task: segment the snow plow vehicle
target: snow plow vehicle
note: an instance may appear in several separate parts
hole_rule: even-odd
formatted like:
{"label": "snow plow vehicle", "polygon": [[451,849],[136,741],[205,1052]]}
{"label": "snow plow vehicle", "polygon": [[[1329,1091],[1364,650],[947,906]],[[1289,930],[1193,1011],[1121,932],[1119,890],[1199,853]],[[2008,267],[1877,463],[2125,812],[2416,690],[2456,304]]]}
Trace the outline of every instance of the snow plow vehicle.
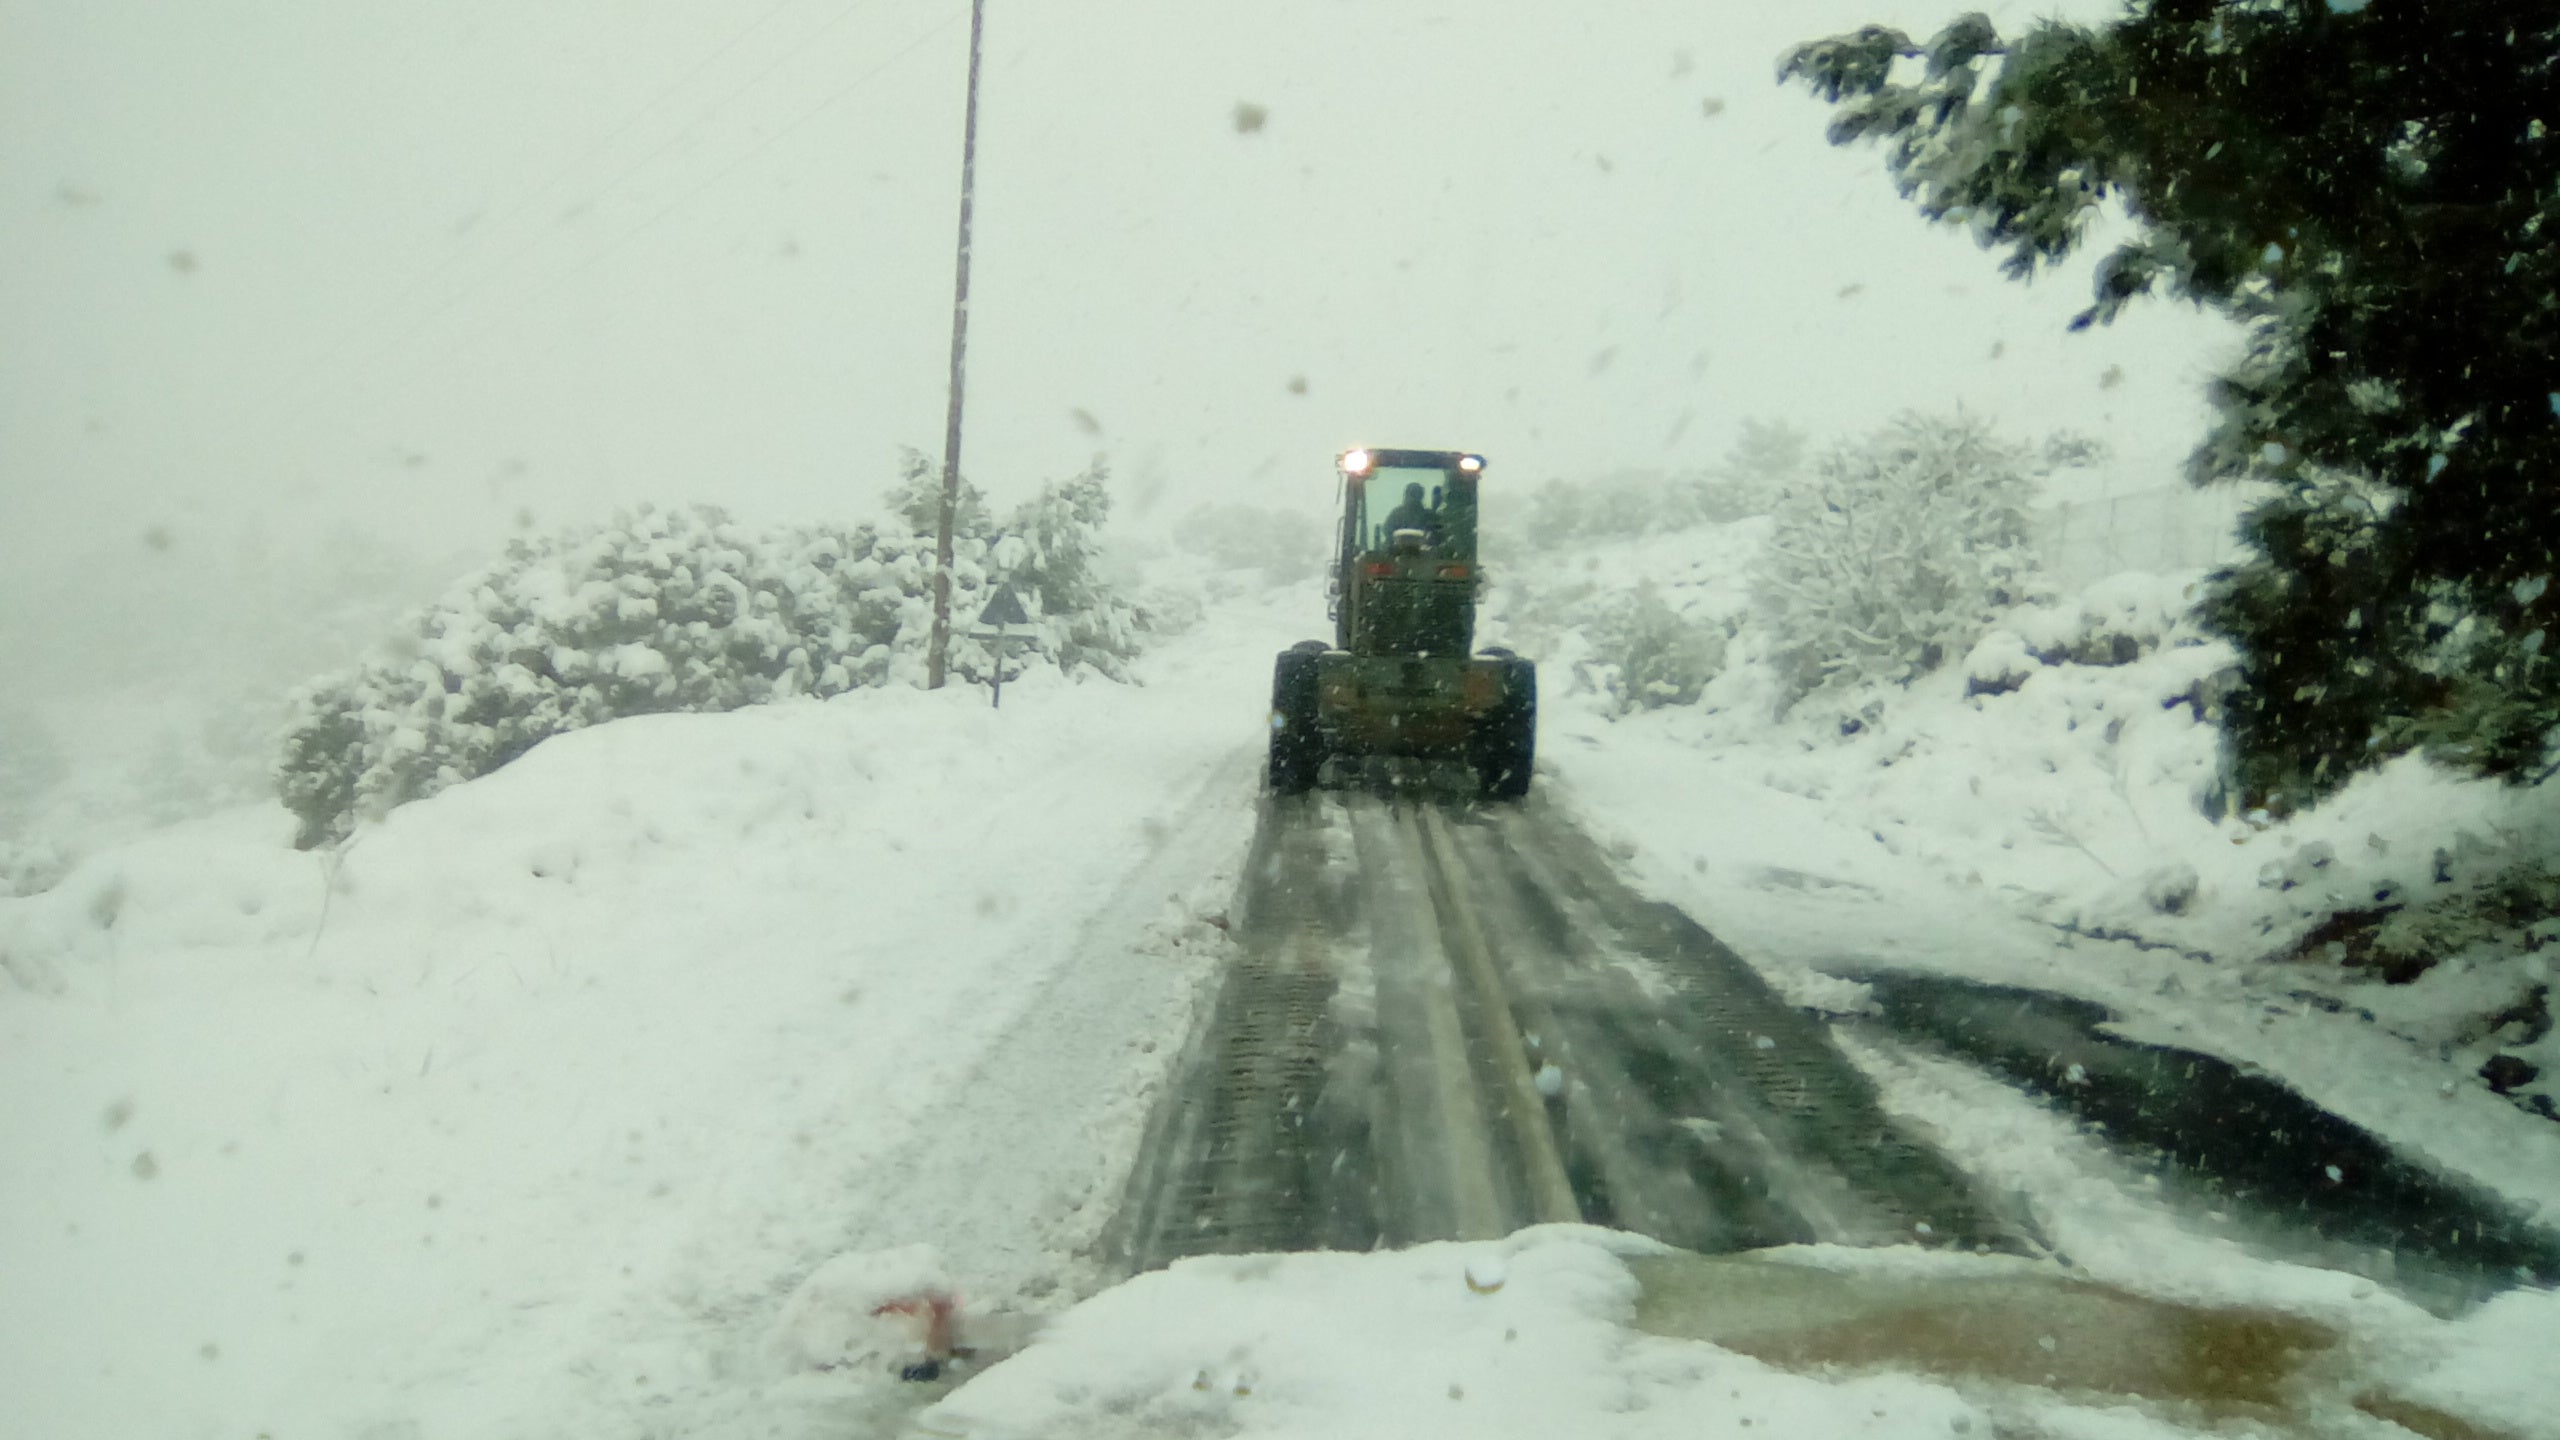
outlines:
{"label": "snow plow vehicle", "polygon": [[1267,779],[1272,792],[1295,795],[1318,785],[1329,762],[1391,756],[1464,763],[1487,798],[1518,799],[1529,789],[1534,759],[1536,680],[1534,664],[1500,648],[1473,651],[1475,612],[1482,580],[1477,551],[1481,457],[1460,451],[1354,448],[1338,457],[1342,510],[1328,596],[1337,631],[1332,643],[1308,640],[1278,655],[1274,675]]}

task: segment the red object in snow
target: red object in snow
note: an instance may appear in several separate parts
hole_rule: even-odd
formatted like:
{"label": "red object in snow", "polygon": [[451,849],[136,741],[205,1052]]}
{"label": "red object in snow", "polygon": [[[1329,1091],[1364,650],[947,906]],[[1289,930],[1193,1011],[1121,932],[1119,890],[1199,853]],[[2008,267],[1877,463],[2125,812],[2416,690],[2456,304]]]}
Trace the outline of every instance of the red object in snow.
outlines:
{"label": "red object in snow", "polygon": [[918,1318],[925,1324],[924,1347],[928,1358],[938,1362],[950,1359],[953,1353],[953,1317],[957,1304],[956,1297],[947,1292],[936,1290],[888,1301],[876,1306],[871,1314],[881,1316],[896,1313]]}

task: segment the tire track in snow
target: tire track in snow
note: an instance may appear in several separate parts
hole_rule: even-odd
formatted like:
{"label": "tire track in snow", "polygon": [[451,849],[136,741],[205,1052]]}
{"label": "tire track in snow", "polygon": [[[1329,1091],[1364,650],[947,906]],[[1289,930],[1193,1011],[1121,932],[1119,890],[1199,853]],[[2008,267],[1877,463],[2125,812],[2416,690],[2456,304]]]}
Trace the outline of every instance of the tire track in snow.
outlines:
{"label": "tire track in snow", "polygon": [[1628,891],[1589,842],[1552,809],[1442,805],[1410,795],[1322,794],[1266,800],[1245,885],[1243,947],[1161,1108],[1110,1247],[1132,1269],[1198,1253],[1367,1246],[1498,1235],[1537,1221],[1578,1218],[1624,1226],[1697,1250],[1729,1250],[1811,1241],[2030,1248],[1958,1172],[1895,1124],[1819,1022],[1786,1005],[1737,957],[1679,913]]}

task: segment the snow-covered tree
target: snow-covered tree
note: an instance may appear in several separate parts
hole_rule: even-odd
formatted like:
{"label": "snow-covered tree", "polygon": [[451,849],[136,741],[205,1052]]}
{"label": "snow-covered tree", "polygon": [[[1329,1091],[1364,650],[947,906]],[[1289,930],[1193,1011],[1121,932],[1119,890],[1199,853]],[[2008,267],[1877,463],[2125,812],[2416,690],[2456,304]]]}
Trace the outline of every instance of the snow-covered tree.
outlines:
{"label": "snow-covered tree", "polygon": [[2282,803],[2317,797],[2377,760],[2418,747],[2480,772],[2521,779],[2544,773],[2560,708],[2560,675],[2543,655],[2560,600],[2549,588],[2560,550],[2560,250],[2548,235],[2560,202],[2560,7],[2501,0],[2131,0],[2121,21],[2094,29],[2042,22],[2009,43],[1980,14],[1961,17],[1924,46],[1878,25],[1799,47],[1782,67],[1839,106],[1831,138],[1881,140],[1900,187],[1931,219],[1967,225],[2021,279],[2070,255],[2103,202],[2120,201],[2141,232],[2098,262],[2089,325],[2160,292],[2219,309],[2246,325],[2247,351],[2213,388],[2219,417],[2191,463],[2197,479],[2273,483],[2243,526],[2254,556],[2223,578],[2205,613],[2243,652],[2244,683],[2226,711],[2239,778],[2253,797]]}
{"label": "snow-covered tree", "polygon": [[1106,467],[1098,458],[1087,470],[1065,481],[1050,483],[1006,520],[994,551],[1002,577],[1038,618],[1047,618],[1046,636],[1051,652],[1063,667],[1087,665],[1118,678],[1139,646],[1140,615],[1118,599],[1102,573],[1103,532],[1111,510]]}
{"label": "snow-covered tree", "polygon": [[[938,462],[910,446],[900,451],[899,477],[885,497],[889,515],[914,531],[929,536],[936,535],[943,493],[942,477]],[[983,493],[963,475],[960,479],[954,525],[955,542],[971,538],[985,538],[990,527],[990,516]]]}
{"label": "snow-covered tree", "polygon": [[[499,768],[550,736],[627,716],[670,711],[713,711],[921,678],[936,541],[918,497],[925,467],[911,462],[880,523],[746,531],[715,509],[641,510],[599,527],[513,544],[503,559],[468,578],[420,615],[392,653],[303,687],[277,756],[276,783],[308,846],[344,837],[357,820]],[[973,616],[999,580],[1012,579],[1034,612],[1033,649],[1011,662],[1093,667],[1118,677],[1137,648],[1144,617],[1102,581],[1097,557],[1108,506],[1099,471],[1047,489],[998,528],[966,489],[952,577],[954,611]],[[954,645],[955,672],[982,679],[994,666],[985,646]]]}
{"label": "snow-covered tree", "polygon": [[2028,510],[2038,480],[2025,448],[2000,441],[1980,419],[1904,414],[1861,442],[1836,446],[1780,494],[1755,576],[1755,598],[1789,702],[1826,686],[1906,681],[1966,652],[1999,609],[2022,600],[2034,566]]}

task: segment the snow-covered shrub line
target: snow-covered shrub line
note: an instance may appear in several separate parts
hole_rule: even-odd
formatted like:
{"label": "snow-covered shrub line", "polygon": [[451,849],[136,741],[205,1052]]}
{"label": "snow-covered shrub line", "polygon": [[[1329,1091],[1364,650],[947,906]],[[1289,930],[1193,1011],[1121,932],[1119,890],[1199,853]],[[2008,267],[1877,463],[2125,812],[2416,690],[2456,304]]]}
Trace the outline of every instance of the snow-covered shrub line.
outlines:
{"label": "snow-covered shrub line", "polygon": [[[497,769],[552,735],[635,714],[712,711],[922,679],[932,611],[934,479],[915,457],[880,523],[745,530],[716,509],[641,510],[599,527],[512,545],[504,558],[465,580],[423,613],[389,653],[301,688],[282,742],[275,778],[306,848],[346,837],[358,820]],[[1007,669],[1044,665],[1124,678],[1145,618],[1098,577],[1096,559],[1109,501],[1099,469],[1046,489],[999,524],[971,491],[955,534],[950,667],[957,680],[985,680],[995,657],[966,631],[997,585],[1010,583],[1033,620]]]}

